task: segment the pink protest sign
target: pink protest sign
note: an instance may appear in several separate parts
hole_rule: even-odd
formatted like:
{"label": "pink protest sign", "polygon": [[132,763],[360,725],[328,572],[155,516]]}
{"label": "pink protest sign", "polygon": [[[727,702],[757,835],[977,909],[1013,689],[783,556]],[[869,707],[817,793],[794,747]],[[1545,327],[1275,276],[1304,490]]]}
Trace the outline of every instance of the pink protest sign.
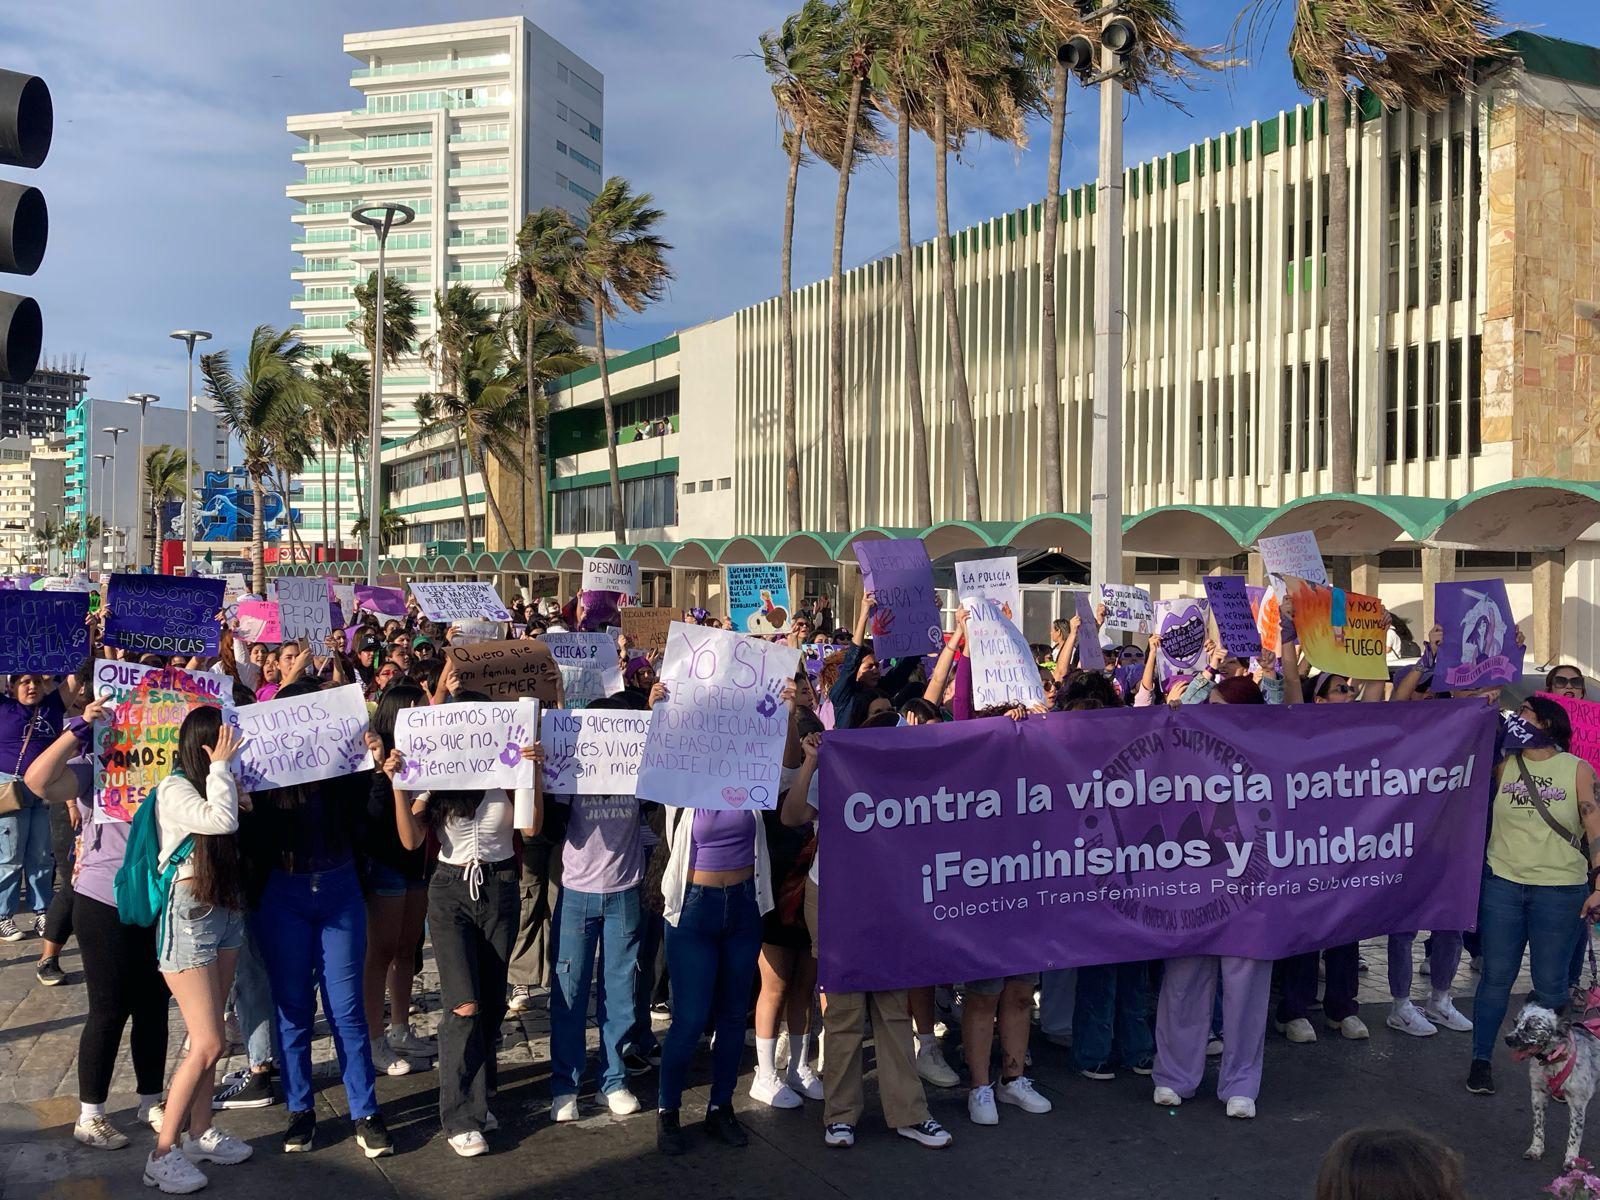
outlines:
{"label": "pink protest sign", "polygon": [[1570,751],[1600,771],[1600,703],[1548,693],[1538,693],[1544,698],[1559,704],[1567,711],[1572,727],[1572,736]]}

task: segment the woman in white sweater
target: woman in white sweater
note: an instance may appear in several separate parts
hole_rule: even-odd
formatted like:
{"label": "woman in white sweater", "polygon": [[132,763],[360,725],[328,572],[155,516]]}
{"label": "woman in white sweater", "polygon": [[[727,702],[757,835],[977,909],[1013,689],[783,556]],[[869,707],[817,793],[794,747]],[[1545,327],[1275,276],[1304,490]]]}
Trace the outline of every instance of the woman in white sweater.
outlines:
{"label": "woman in white sweater", "polygon": [[176,1195],[200,1190],[208,1181],[195,1163],[235,1164],[249,1159],[253,1148],[211,1124],[215,1066],[224,1051],[223,1010],[242,940],[245,905],[236,836],[241,798],[229,764],[241,745],[234,729],[224,723],[219,709],[208,706],[190,710],[180,727],[176,769],[158,785],[154,798],[160,838],[159,868],[179,863],[160,924],[160,969],[181,1010],[189,1038],[189,1050],[171,1077],[161,1132],[144,1168],[144,1183]]}

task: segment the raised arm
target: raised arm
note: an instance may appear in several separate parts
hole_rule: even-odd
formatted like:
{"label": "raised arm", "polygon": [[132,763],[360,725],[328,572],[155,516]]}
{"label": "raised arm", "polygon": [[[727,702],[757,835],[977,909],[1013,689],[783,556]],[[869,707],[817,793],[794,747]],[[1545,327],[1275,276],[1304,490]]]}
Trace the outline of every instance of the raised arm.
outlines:
{"label": "raised arm", "polygon": [[817,810],[809,803],[809,790],[811,781],[817,769],[821,735],[813,733],[802,739],[801,746],[803,760],[793,777],[784,798],[779,817],[784,825],[790,827],[799,827],[807,824],[816,818]]}
{"label": "raised arm", "polygon": [[943,698],[957,654],[965,644],[967,629],[967,614],[964,607],[958,607],[955,619],[956,628],[937,660],[924,692],[924,699],[937,707],[941,705]]}

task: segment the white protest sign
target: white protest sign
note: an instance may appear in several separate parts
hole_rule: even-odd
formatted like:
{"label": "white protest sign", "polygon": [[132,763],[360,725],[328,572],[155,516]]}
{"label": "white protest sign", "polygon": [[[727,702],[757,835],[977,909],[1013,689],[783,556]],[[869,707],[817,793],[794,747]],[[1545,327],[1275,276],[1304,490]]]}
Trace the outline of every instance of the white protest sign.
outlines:
{"label": "white protest sign", "polygon": [[575,707],[622,690],[623,682],[615,637],[605,632],[547,632],[541,639],[549,649],[561,674],[566,702]]}
{"label": "white protest sign", "polygon": [[788,732],[788,711],[781,701],[784,685],[794,678],[800,655],[796,649],[731,631],[672,622],[660,676],[669,697],[654,708],[637,787],[638,797],[676,806],[721,809],[772,809],[777,804],[782,755]]}
{"label": "white protest sign", "polygon": [[633,795],[652,716],[649,711],[605,709],[588,709],[580,711],[548,710],[542,714],[540,740],[545,754],[543,772],[546,792],[580,795]]}
{"label": "white protest sign", "polygon": [[580,590],[621,593],[624,597],[635,598],[639,593],[639,569],[637,561],[606,558],[586,558],[582,558],[582,570]]}
{"label": "white protest sign", "polygon": [[249,586],[242,573],[231,572],[224,574],[225,596],[230,599],[236,599],[248,591]]}
{"label": "white protest sign", "polygon": [[331,605],[327,581],[320,577],[279,577],[274,582],[279,614],[280,635],[284,641],[292,641],[301,637],[309,638],[313,644],[320,643],[332,630]]}
{"label": "white protest sign", "polygon": [[339,604],[346,625],[354,624],[356,612],[356,602],[353,584],[329,583],[335,601]]}
{"label": "white protest sign", "polygon": [[453,583],[430,583],[414,582],[409,585],[423,615],[432,620],[448,622],[460,619],[484,619],[496,621],[510,621],[510,614],[501,601],[492,584],[484,581]]}
{"label": "white protest sign", "polygon": [[1154,610],[1150,594],[1145,589],[1124,585],[1102,584],[1100,588],[1101,602],[1106,606],[1104,629],[1127,631],[1142,634],[1149,634],[1154,620]]}
{"label": "white protest sign", "polygon": [[534,784],[534,764],[522,758],[521,747],[535,741],[540,711],[536,701],[522,700],[507,702],[458,702],[402,709],[397,715],[394,742],[405,761],[395,786],[415,793],[432,789],[531,788]]}
{"label": "white protest sign", "polygon": [[351,684],[291,698],[275,699],[226,710],[227,721],[239,730],[244,743],[233,767],[242,787],[249,791],[308,783],[371,769],[374,764],[363,739],[368,727],[368,714],[361,686]]}
{"label": "white protest sign", "polygon": [[505,631],[503,622],[472,619],[454,622],[449,630],[451,645],[478,644],[503,640],[505,635]]}
{"label": "white protest sign", "polygon": [[1292,576],[1316,584],[1327,585],[1329,581],[1315,535],[1310,530],[1276,536],[1261,538],[1257,543],[1265,571],[1280,578]]}
{"label": "white protest sign", "polygon": [[1006,619],[997,601],[980,597],[962,597],[962,604],[968,611],[967,642],[972,661],[972,700],[975,710],[1002,704],[1042,705],[1045,699],[1039,670],[1029,645],[1012,620]]}
{"label": "white protest sign", "polygon": [[999,605],[1009,606],[1012,622],[1021,623],[1023,615],[1022,597],[1018,574],[1018,559],[1012,556],[955,563],[958,596],[964,603],[969,596],[993,600]]}

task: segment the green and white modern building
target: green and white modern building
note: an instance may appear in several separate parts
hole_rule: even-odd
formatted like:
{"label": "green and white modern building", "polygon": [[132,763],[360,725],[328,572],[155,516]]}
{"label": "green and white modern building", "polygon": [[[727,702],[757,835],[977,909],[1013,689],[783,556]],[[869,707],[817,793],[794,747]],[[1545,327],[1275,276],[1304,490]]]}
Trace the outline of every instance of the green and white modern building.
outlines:
{"label": "green and white modern building", "polygon": [[[417,297],[419,344],[433,332],[434,295],[454,283],[467,283],[497,310],[510,303],[499,283],[524,215],[550,204],[580,212],[601,186],[604,79],[591,65],[524,17],[508,17],[346,35],[342,48],[358,62],[348,81],[360,94],[357,108],[288,117],[287,130],[302,140],[292,155],[302,171],[285,190],[295,205],[293,300],[302,337],[318,358],[342,350],[364,360],[369,356],[347,326],[358,315],[353,287],[377,267],[376,238],[349,215],[360,202],[396,201],[415,209],[416,221],[390,234],[386,257],[388,273],[404,282]],[[455,457],[447,444],[417,436],[416,398],[438,384],[420,353],[385,369],[384,485],[390,504],[409,524],[405,552],[464,540]],[[323,464],[313,463],[303,476],[301,534],[309,544],[323,542]],[[349,447],[340,463],[342,540],[349,546],[358,505]],[[475,537],[484,534],[483,489],[475,474],[468,480]]]}

